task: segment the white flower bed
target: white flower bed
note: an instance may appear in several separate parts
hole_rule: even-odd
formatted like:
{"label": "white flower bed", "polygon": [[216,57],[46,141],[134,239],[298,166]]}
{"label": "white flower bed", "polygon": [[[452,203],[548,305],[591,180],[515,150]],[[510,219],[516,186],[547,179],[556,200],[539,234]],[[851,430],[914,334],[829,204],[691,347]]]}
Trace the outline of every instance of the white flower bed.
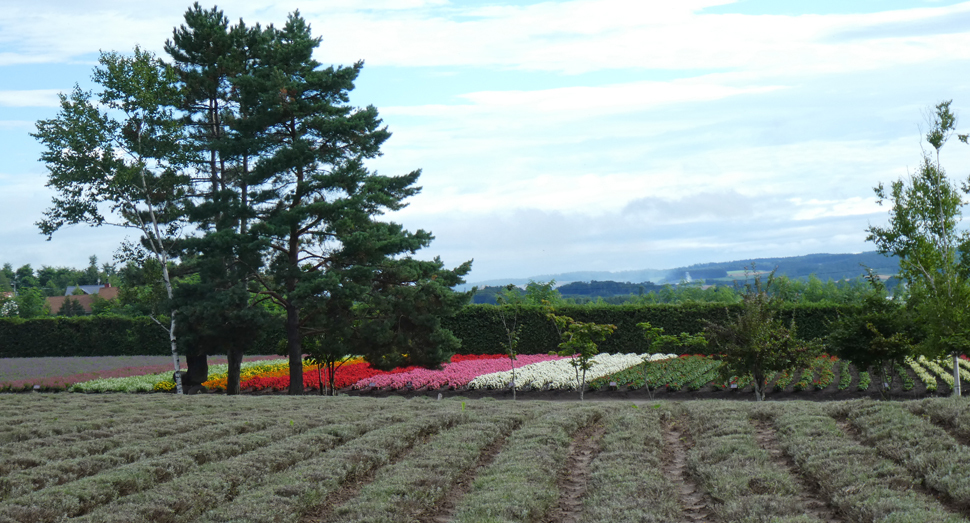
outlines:
{"label": "white flower bed", "polygon": [[71,386],[69,390],[73,392],[149,392],[153,391],[156,384],[167,380],[171,381],[174,370],[161,373],[119,378],[108,378],[96,379],[75,384]]}
{"label": "white flower bed", "polygon": [[[577,389],[576,370],[571,364],[570,358],[536,363],[515,370],[515,379],[519,388],[528,387],[534,389]],[[592,358],[593,366],[586,374],[587,383],[594,379],[612,374],[636,365],[645,360],[653,361],[672,357],[676,355],[661,355],[617,354],[601,353]],[[503,371],[479,376],[468,383],[468,389],[502,389],[511,387],[512,371]]]}

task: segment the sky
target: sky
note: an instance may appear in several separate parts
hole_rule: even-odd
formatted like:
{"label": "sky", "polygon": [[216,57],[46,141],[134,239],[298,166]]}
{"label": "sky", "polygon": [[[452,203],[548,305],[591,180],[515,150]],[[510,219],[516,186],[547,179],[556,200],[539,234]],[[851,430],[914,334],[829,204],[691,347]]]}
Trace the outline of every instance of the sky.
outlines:
{"label": "sky", "polygon": [[[961,134],[970,130],[970,2],[918,0],[655,0],[492,1],[400,0],[249,1],[219,2],[229,20],[280,25],[297,8],[323,41],[315,56],[323,65],[365,63],[350,100],[356,106],[375,105],[393,135],[369,167],[389,176],[422,168],[421,191],[406,208],[387,216],[411,229],[429,229],[437,238],[419,257],[440,256],[449,267],[474,259],[470,282],[576,271],[611,271],[670,268],[705,262],[875,250],[865,239],[868,225],[885,225],[888,208],[877,206],[872,187],[904,177],[920,163],[928,108],[951,98]],[[84,267],[92,255],[109,262],[124,238],[137,238],[131,230],[77,226],[61,230],[48,242],[35,225],[52,200],[38,142],[30,136],[36,121],[57,115],[57,95],[78,84],[88,89],[99,51],[129,52],[137,45],[164,57],[163,45],[189,5],[186,1],[41,0],[0,9],[0,263]],[[954,139],[942,149],[941,161],[951,177],[966,179],[970,171],[970,147]]]}

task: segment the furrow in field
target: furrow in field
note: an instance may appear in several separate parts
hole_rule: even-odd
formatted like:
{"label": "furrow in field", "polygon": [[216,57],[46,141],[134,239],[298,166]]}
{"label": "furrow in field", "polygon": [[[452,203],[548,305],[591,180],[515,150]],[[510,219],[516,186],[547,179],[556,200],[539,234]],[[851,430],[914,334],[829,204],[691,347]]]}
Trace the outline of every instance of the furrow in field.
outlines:
{"label": "furrow in field", "polygon": [[764,521],[801,523],[822,521],[806,511],[799,496],[799,487],[788,470],[776,467],[767,451],[759,447],[755,435],[755,429],[750,420],[750,406],[743,404],[728,405],[723,402],[695,402],[684,405],[688,421],[688,427],[695,445],[688,453],[688,469],[715,502],[712,509],[721,521]]}
{"label": "furrow in field", "polygon": [[686,418],[671,420],[665,424],[663,434],[665,446],[662,468],[664,476],[674,485],[676,498],[680,511],[671,521],[714,521],[714,516],[712,510],[713,502],[688,472],[687,458],[688,452],[695,445],[689,433],[683,430],[688,424]]}
{"label": "furrow in field", "polygon": [[254,452],[250,452],[221,461],[206,463],[193,472],[180,476],[177,481],[163,483],[153,488],[119,499],[112,503],[101,506],[87,515],[76,520],[80,523],[152,523],[179,522],[194,519],[209,509],[232,501],[243,491],[259,486],[265,477],[285,471],[297,463],[334,448],[382,426],[399,423],[407,419],[407,415],[379,413],[354,422],[324,425],[270,444]]}
{"label": "furrow in field", "polygon": [[[206,463],[224,460],[249,452],[256,451],[273,443],[322,425],[335,422],[335,417],[301,419],[299,423],[275,423],[267,429],[203,443],[175,452],[111,469],[107,471],[61,485],[46,488],[36,492],[0,503],[0,515],[19,521],[34,523],[58,521],[65,516],[74,517],[83,515],[100,506],[126,496],[152,488],[161,483],[172,481]],[[267,425],[277,420],[266,420]]]}
{"label": "furrow in field", "polygon": [[863,401],[854,401],[834,406],[831,412],[837,416],[844,415],[865,442],[878,450],[881,454],[894,460],[923,480],[924,484],[935,492],[942,494],[952,502],[952,506],[966,517],[970,517],[970,467],[970,448],[960,444],[943,429],[906,410],[899,403],[891,403]]}
{"label": "furrow in field", "polygon": [[957,515],[950,513],[934,498],[913,490],[917,482],[909,472],[891,461],[881,457],[874,449],[861,445],[842,430],[834,420],[826,414],[824,406],[814,403],[791,402],[777,407],[772,420],[780,446],[794,461],[800,472],[817,484],[820,492],[851,521],[899,521],[955,523],[967,521]]}
{"label": "furrow in field", "polygon": [[481,471],[467,495],[459,502],[454,519],[455,523],[491,521],[518,522],[532,522],[542,520],[555,505],[559,498],[556,473],[565,465],[569,446],[580,429],[597,421],[602,416],[602,407],[571,404],[559,404],[550,412],[527,423],[521,428],[512,433],[504,449],[488,467]]}
{"label": "furrow in field", "polygon": [[349,523],[363,521],[378,523],[393,523],[405,521],[419,521],[424,514],[432,512],[461,474],[475,464],[486,447],[504,434],[508,434],[522,419],[522,413],[506,412],[471,414],[458,426],[434,435],[421,445],[415,447],[405,458],[378,470],[373,481],[365,485],[344,503],[334,508],[323,520],[329,523]]}
{"label": "furrow in field", "polygon": [[425,405],[420,409],[402,408],[403,422],[385,426],[376,429],[333,449],[302,461],[284,472],[270,475],[249,488],[241,489],[231,502],[208,510],[195,521],[202,522],[227,522],[240,523],[308,521],[318,520],[327,513],[334,500],[346,496],[343,488],[352,489],[357,480],[366,477],[375,470],[399,459],[420,440],[460,422],[463,418],[456,405],[443,405],[438,408],[429,408]]}
{"label": "furrow in field", "polygon": [[905,403],[906,408],[912,413],[926,418],[945,430],[957,441],[962,445],[970,447],[970,411],[966,398],[954,398],[931,398],[916,402],[909,402]]}
{"label": "furrow in field", "polygon": [[606,413],[603,422],[605,431],[600,442],[600,452],[590,464],[586,494],[583,499],[583,513],[580,521],[584,523],[608,523],[626,521],[649,523],[667,523],[679,520],[682,513],[677,489],[668,475],[663,458],[665,447],[663,421],[670,417],[670,410],[658,404],[656,408],[624,405]]}
{"label": "furrow in field", "polygon": [[[55,463],[81,459],[87,456],[103,455],[115,452],[130,455],[124,448],[133,446],[141,442],[151,441],[152,447],[170,449],[172,443],[195,440],[194,432],[224,424],[229,425],[228,419],[221,422],[213,420],[207,425],[198,424],[187,426],[173,419],[149,419],[141,423],[135,423],[127,426],[119,425],[110,430],[87,431],[83,433],[58,436],[26,442],[20,452],[3,457],[0,461],[0,476],[7,476],[17,471],[23,471]],[[209,438],[218,437],[219,432],[214,432]],[[0,492],[0,500],[4,497]]]}
{"label": "furrow in field", "polygon": [[528,412],[523,411],[521,416],[515,420],[509,432],[503,432],[494,440],[483,449],[475,463],[460,473],[444,493],[435,508],[425,511],[416,518],[419,523],[450,523],[454,518],[454,514],[460,501],[469,491],[478,474],[493,463],[498,454],[504,449],[511,431],[516,430],[521,427],[524,418],[531,418],[535,416],[535,409],[531,408]]}
{"label": "furrow in field", "polygon": [[557,484],[559,495],[558,503],[546,517],[546,521],[565,523],[579,523],[583,514],[583,501],[587,493],[591,462],[601,452],[601,441],[605,432],[605,426],[599,423],[583,427],[574,437],[569,447],[565,466],[560,472]]}
{"label": "furrow in field", "polygon": [[791,474],[799,488],[797,495],[801,504],[809,515],[815,519],[828,523],[841,523],[845,521],[834,508],[830,506],[827,497],[820,492],[818,484],[798,473],[798,469],[791,457],[786,454],[778,441],[776,431],[770,421],[762,420],[752,420],[756,428],[756,440],[760,448],[768,452],[772,463],[780,470],[788,470]]}

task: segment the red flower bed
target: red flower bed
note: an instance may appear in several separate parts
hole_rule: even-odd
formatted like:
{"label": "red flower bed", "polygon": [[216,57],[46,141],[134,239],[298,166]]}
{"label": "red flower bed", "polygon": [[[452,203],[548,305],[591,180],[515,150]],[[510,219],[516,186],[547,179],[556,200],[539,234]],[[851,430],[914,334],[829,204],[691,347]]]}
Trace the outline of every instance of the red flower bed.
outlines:
{"label": "red flower bed", "polygon": [[[368,362],[348,364],[337,367],[335,371],[335,387],[339,389],[348,387],[362,380],[379,375],[395,374],[412,371],[421,367],[414,366],[402,367],[387,371],[373,369]],[[258,391],[270,388],[279,391],[288,389],[290,381],[288,375],[282,376],[259,376],[241,382],[240,388]],[[325,387],[329,386],[329,371],[325,369],[319,370],[305,367],[303,375],[304,389],[318,390],[321,379]],[[451,358],[452,363],[463,361],[505,358],[505,355],[456,355]]]}

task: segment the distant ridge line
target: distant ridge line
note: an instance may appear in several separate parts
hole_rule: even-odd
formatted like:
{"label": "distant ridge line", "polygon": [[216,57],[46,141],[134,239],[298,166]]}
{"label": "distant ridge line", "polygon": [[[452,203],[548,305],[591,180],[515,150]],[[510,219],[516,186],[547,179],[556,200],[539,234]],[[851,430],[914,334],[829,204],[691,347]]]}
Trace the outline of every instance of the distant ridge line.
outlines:
{"label": "distant ridge line", "polygon": [[[822,280],[854,278],[865,274],[864,265],[884,276],[894,275],[898,270],[898,262],[895,258],[882,255],[875,251],[839,254],[822,253],[785,257],[744,259],[725,262],[708,262],[670,269],[649,269],[618,271],[578,271],[555,274],[545,274],[524,278],[503,278],[474,282],[461,286],[466,288],[487,286],[524,285],[531,281],[544,282],[555,280],[558,285],[574,282],[611,281],[637,283],[648,281],[659,284],[679,282],[690,271],[703,271],[709,274],[719,271],[742,271],[753,264],[758,270],[773,270],[777,265],[777,273],[793,279],[806,278],[813,273]],[[716,281],[724,278],[706,278]],[[729,275],[727,279],[739,279]]]}

